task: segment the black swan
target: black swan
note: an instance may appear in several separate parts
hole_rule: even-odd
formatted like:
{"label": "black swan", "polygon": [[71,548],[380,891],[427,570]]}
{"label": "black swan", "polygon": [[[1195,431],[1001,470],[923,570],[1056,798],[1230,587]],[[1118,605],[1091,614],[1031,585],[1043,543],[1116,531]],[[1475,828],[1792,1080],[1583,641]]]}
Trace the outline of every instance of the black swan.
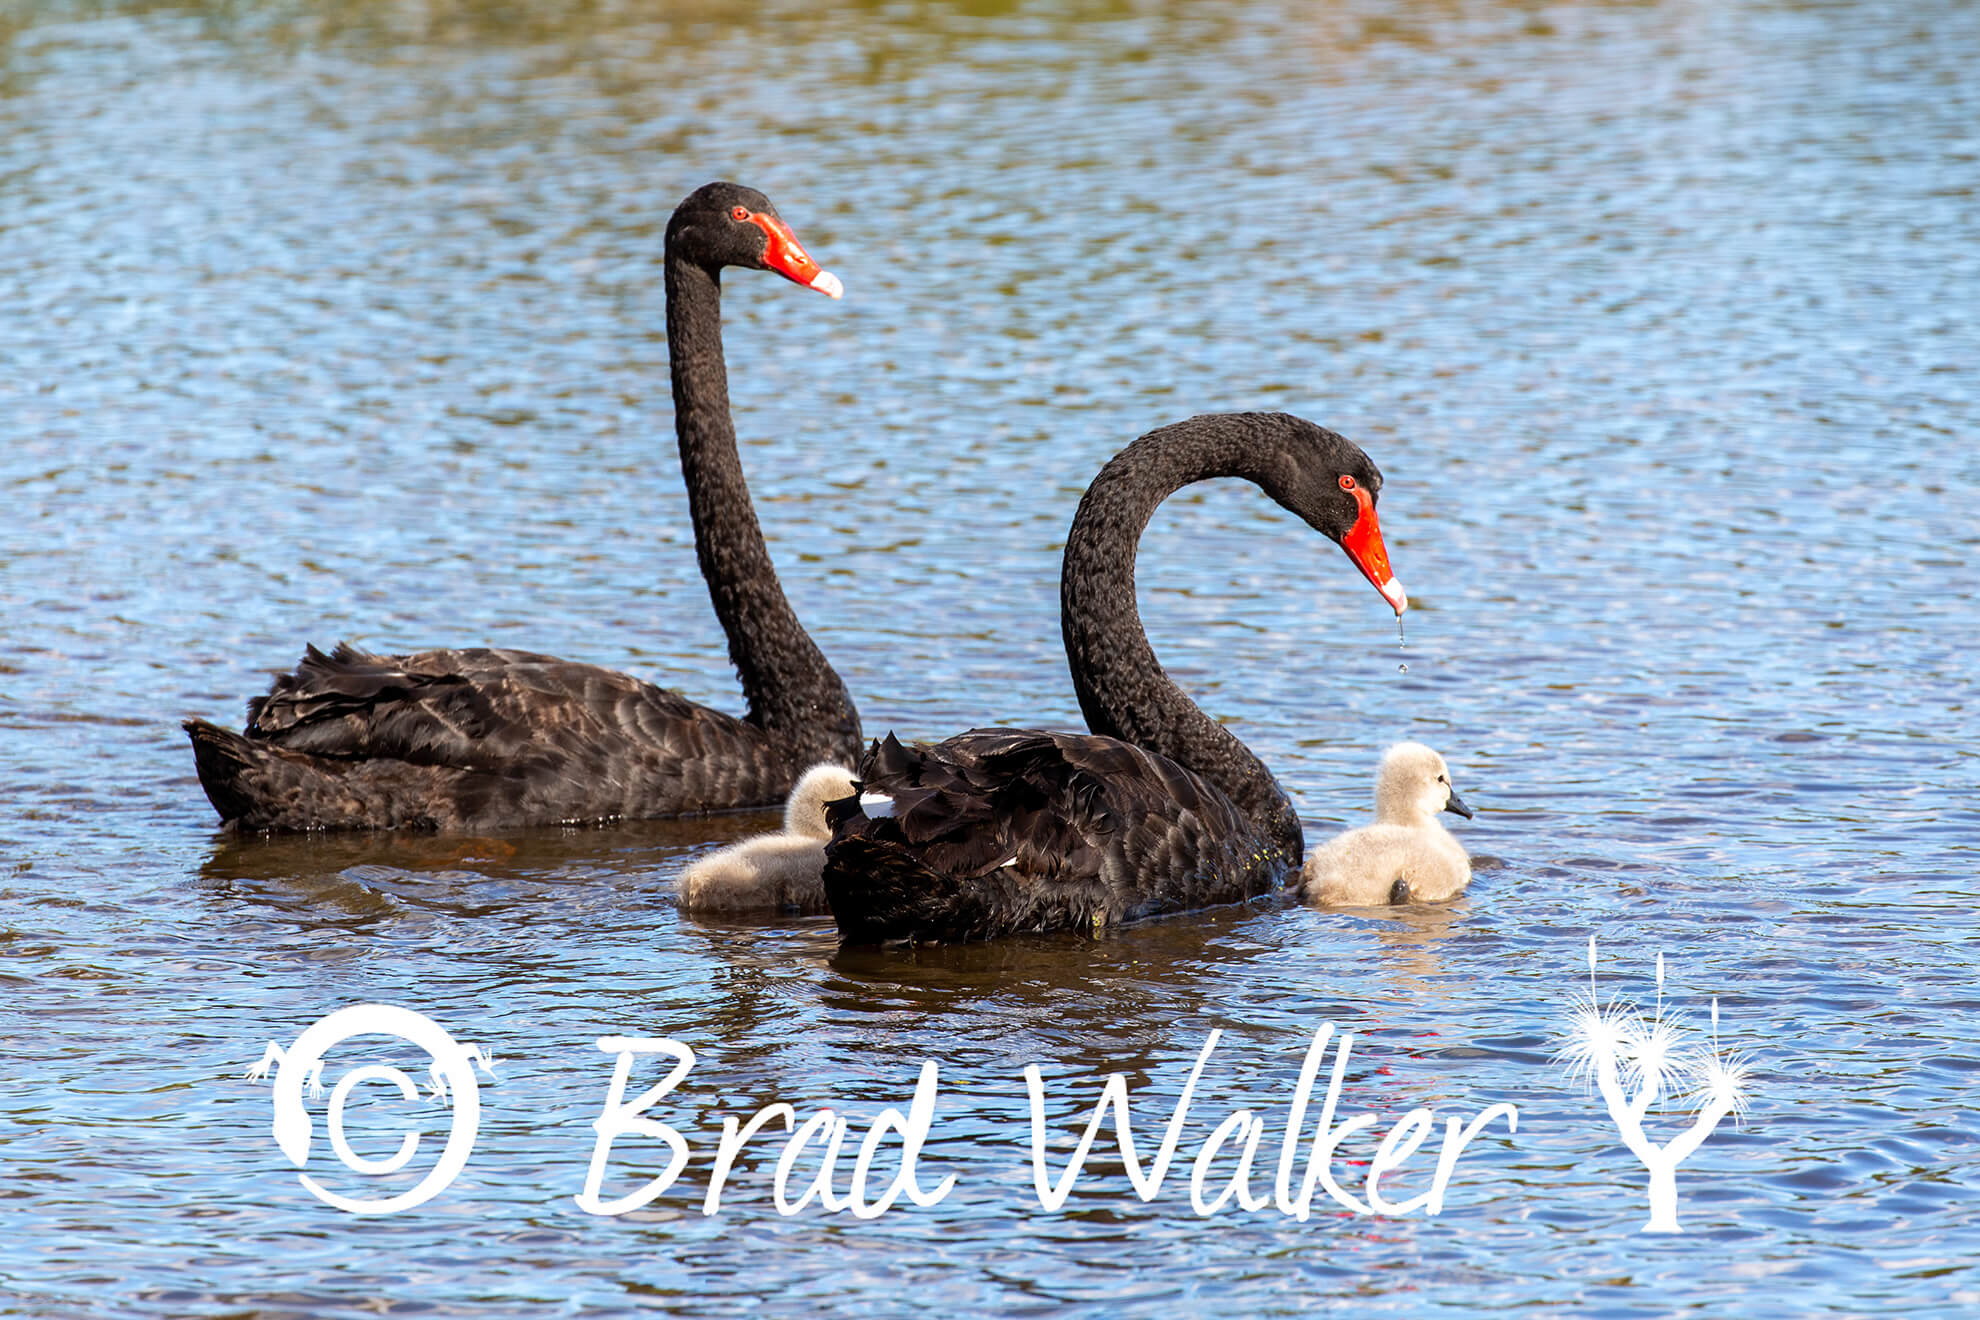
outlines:
{"label": "black swan", "polygon": [[1407,599],[1390,570],[1375,511],[1382,476],[1361,449],[1332,432],[1290,415],[1255,413],[1205,416],[1149,432],[1108,462],[1081,500],[1064,548],[1061,625],[1075,688],[1091,734],[979,728],[930,747],[906,748],[891,736],[872,745],[856,772],[864,795],[834,803],[823,885],[844,942],[961,941],[1027,931],[1097,931],[1135,918],[1254,898],[1283,884],[1300,864],[1303,839],[1295,810],[1267,769],[1236,737],[1208,717],[1165,675],[1147,640],[1136,607],[1134,568],[1138,540],[1160,502],[1187,484],[1219,477],[1243,477],[1340,545],[1399,615]]}
{"label": "black swan", "polygon": [[725,266],[770,270],[837,299],[843,286],[814,262],[762,194],[731,182],[701,186],[677,207],[666,228],[664,263],[668,342],[677,436],[701,568],[747,700],[748,714],[739,719],[615,671],[510,649],[439,650],[382,658],[342,644],[329,656],[310,646],[296,673],[277,677],[268,696],[250,700],[244,737],[197,719],[186,723],[203,788],[226,824],[238,830],[419,829],[458,833],[513,827],[678,815],[781,802],[804,768],[824,760],[854,761],[861,749],[858,713],[843,683],[804,630],[780,587],[745,485],[730,413],[720,322],[720,271]]}

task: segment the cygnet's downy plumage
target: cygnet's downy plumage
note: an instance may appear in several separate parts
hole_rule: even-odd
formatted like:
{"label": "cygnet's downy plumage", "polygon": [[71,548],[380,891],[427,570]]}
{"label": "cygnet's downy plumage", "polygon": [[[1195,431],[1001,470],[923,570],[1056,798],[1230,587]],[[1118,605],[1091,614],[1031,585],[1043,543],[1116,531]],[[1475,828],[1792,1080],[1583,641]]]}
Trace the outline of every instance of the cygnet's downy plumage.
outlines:
{"label": "cygnet's downy plumage", "polygon": [[774,911],[816,915],[828,911],[822,881],[825,842],[830,836],[825,804],[851,796],[857,791],[851,772],[839,765],[826,763],[808,769],[793,789],[786,803],[784,832],[754,836],[697,860],[684,871],[678,885],[678,904],[685,910],[704,912]]}
{"label": "cygnet's downy plumage", "polygon": [[1461,893],[1471,878],[1469,857],[1462,845],[1437,819],[1437,813],[1448,810],[1469,818],[1472,814],[1451,785],[1448,767],[1441,755],[1421,743],[1407,742],[1390,747],[1382,759],[1376,786],[1376,824],[1345,832],[1314,848],[1303,863],[1302,896],[1307,903],[1337,906],[1365,906],[1441,901]]}

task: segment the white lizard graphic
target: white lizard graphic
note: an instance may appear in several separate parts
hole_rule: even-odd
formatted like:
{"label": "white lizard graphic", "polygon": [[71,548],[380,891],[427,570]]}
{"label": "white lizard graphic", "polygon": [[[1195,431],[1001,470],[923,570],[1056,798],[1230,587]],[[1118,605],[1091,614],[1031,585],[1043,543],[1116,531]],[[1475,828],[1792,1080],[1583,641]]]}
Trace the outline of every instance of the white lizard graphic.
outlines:
{"label": "white lizard graphic", "polygon": [[[301,1083],[311,1098],[319,1098],[325,1093],[321,1079],[323,1067],[321,1056],[330,1048],[353,1035],[374,1031],[370,1026],[360,1031],[341,1031],[333,1038],[311,1042],[310,1034],[334,1021],[338,1015],[334,1014],[307,1029],[291,1050],[286,1051],[276,1042],[269,1042],[260,1060],[246,1070],[243,1076],[252,1081],[265,1080],[272,1065],[284,1065],[300,1052],[308,1067]],[[494,1055],[473,1044],[454,1043],[446,1036],[447,1042],[462,1064],[478,1064],[491,1078],[494,1074]],[[435,1060],[429,1067],[430,1086],[427,1093],[444,1106],[452,1103],[447,1078],[449,1069],[440,1054],[435,1054]],[[433,1046],[407,1035],[412,1041],[433,1052]],[[389,1006],[371,1005],[358,1007],[385,1008]],[[431,1022],[414,1013],[421,1022]],[[400,1035],[396,1030],[385,1034]],[[341,1013],[357,1011],[348,1008]]]}

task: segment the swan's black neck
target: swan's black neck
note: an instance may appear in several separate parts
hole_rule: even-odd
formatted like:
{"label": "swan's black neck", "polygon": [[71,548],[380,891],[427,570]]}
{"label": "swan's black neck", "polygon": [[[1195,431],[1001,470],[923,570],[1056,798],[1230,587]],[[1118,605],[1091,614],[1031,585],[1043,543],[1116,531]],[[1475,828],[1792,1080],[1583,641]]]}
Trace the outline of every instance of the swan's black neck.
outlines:
{"label": "swan's black neck", "polygon": [[1151,432],[1117,455],[1091,484],[1075,515],[1063,557],[1062,625],[1074,686],[1090,730],[1161,753],[1203,777],[1222,791],[1262,832],[1287,864],[1297,865],[1304,845],[1297,814],[1272,775],[1246,746],[1197,707],[1165,673],[1150,647],[1137,609],[1134,570],[1139,539],[1160,502],[1184,486],[1210,478],[1239,477],[1259,482],[1265,454],[1272,446],[1269,429],[1250,417],[1202,418]]}
{"label": "swan's black neck", "polygon": [[859,750],[859,718],[846,688],[805,631],[783,593],[754,511],[742,470],[730,409],[721,334],[719,273],[670,251],[665,264],[668,337],[677,434],[699,562],[748,703],[748,721],[799,745],[800,754],[811,759],[856,755]]}

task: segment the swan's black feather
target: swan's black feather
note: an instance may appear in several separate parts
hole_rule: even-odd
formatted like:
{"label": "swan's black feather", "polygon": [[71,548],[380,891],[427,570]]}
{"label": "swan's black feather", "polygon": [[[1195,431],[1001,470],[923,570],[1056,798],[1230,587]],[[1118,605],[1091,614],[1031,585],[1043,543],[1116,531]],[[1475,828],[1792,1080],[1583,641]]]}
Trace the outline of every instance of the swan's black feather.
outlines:
{"label": "swan's black feather", "polygon": [[1270,891],[1290,874],[1286,859],[1263,849],[1255,831],[1223,794],[1166,757],[1107,736],[981,728],[926,748],[906,748],[891,736],[872,745],[857,772],[863,793],[892,797],[892,815],[868,817],[855,798],[834,805],[825,874],[826,893],[844,940],[853,943],[968,940],[1021,931],[1098,931],[1136,918],[1253,898]]}
{"label": "swan's black feather", "polygon": [[341,645],[328,656],[312,647],[296,673],[279,677],[270,693],[252,703],[245,735],[189,721],[202,781],[223,818],[246,830],[369,828],[474,832],[498,828],[684,814],[779,802],[801,770],[832,753],[771,737],[756,726],[624,674],[519,651],[434,651],[384,658]]}
{"label": "swan's black feather", "polygon": [[381,658],[341,643],[329,657],[312,646],[294,674],[278,676],[269,695],[250,701],[247,735],[277,742],[294,750],[339,757],[388,757],[416,763],[491,768],[546,750],[579,757],[596,745],[620,740],[652,744],[692,740],[698,719],[714,715],[677,694],[614,671],[522,651],[488,649],[438,650]]}

